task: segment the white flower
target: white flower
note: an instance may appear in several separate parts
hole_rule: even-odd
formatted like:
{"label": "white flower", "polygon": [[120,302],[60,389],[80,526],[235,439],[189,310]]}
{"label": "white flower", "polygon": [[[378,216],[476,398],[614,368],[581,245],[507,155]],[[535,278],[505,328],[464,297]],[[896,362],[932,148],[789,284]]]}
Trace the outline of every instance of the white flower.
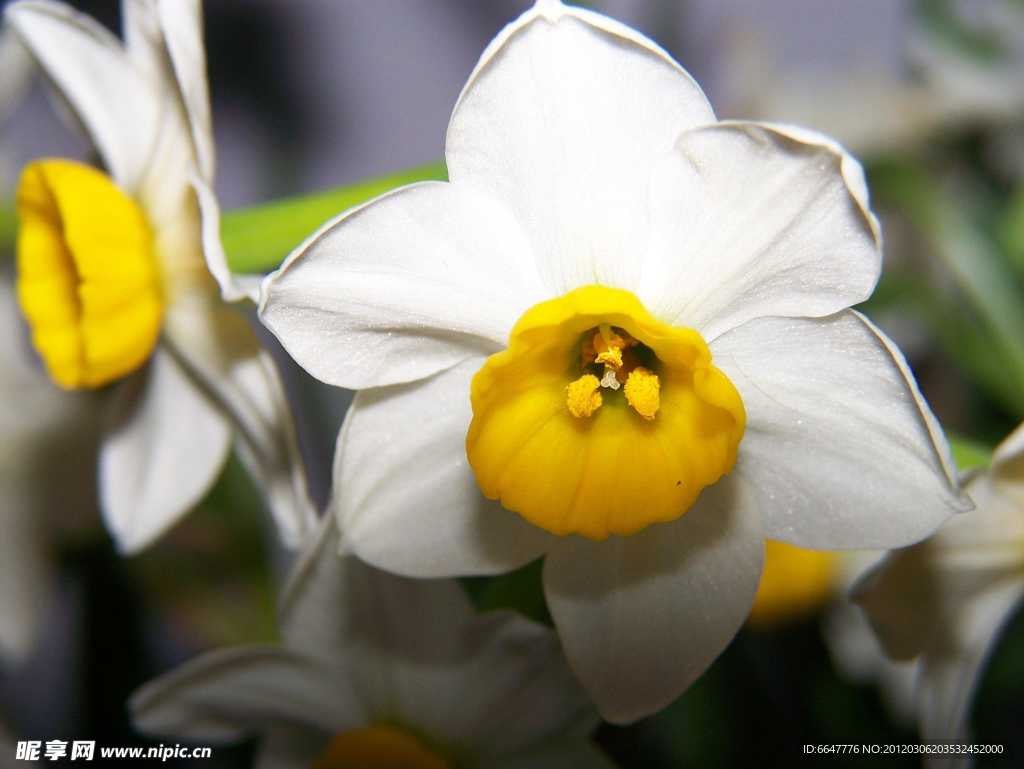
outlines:
{"label": "white flower", "polygon": [[862,316],[846,308],[870,295],[880,271],[878,232],[860,166],[827,138],[793,127],[718,122],[696,83],[654,43],[606,17],[547,0],[504,29],[486,50],[458,101],[448,129],[446,156],[451,183],[411,184],[329,222],[265,281],[260,315],[301,365],[325,382],[360,390],[338,441],[333,502],[347,549],[380,568],[420,577],[501,573],[543,556],[546,597],[571,665],[610,721],[629,722],[667,705],[707,668],[747,617],[758,585],[766,537],[813,549],[881,548],[918,541],[964,506],[946,442],[895,347]]}
{"label": "white flower", "polygon": [[[145,732],[201,742],[240,740],[255,733],[262,738],[257,765],[266,769],[317,766],[403,766],[444,769],[459,766],[601,769],[614,766],[587,738],[600,719],[567,667],[553,632],[509,611],[475,616],[458,582],[410,580],[377,571],[352,558],[337,558],[338,530],[329,516],[294,572],[281,604],[281,631],[287,645],[264,645],[218,650],[190,662],[141,688],[129,701],[137,728]],[[397,762],[398,752],[403,751],[408,763]]]}
{"label": "white flower", "polygon": [[879,642],[862,610],[848,601],[843,601],[832,608],[827,616],[823,629],[833,665],[844,678],[861,685],[876,687],[889,719],[903,727],[912,727],[915,721],[914,689],[918,670],[916,662],[890,659]]}
{"label": "white flower", "polygon": [[[1020,78],[1024,56],[1024,10],[1012,0],[970,0],[966,3],[949,3],[947,24],[937,25],[927,12],[890,19],[899,29],[880,32],[885,39],[894,31],[902,54],[896,63],[875,48],[862,46],[842,52],[855,57],[837,56],[838,67],[781,65],[778,42],[763,35],[765,30],[742,24],[727,32],[722,77],[731,96],[730,113],[770,120],[783,120],[811,126],[841,141],[845,147],[865,157],[911,151],[913,146],[936,136],[967,129],[1007,127],[1018,121],[1024,106],[1024,79]],[[952,37],[950,24],[991,49],[984,55]]]}
{"label": "white flower", "polygon": [[55,579],[52,558],[53,530],[67,527],[72,519],[95,512],[96,496],[94,474],[98,412],[96,400],[88,395],[65,393],[49,384],[43,371],[32,357],[9,275],[0,268],[0,655],[17,663],[28,653],[39,623],[51,603]]}
{"label": "white flower", "polygon": [[877,568],[863,577],[853,595],[868,614],[873,627],[888,654],[896,660],[918,659],[918,670],[916,698],[918,723],[923,739],[963,739],[969,735],[969,709],[987,661],[1002,630],[1024,598],[1024,424],[997,447],[988,472],[974,474],[964,486],[977,505],[973,512],[953,517],[935,535],[918,545],[891,553]]}
{"label": "white flower", "polygon": [[124,44],[91,19],[61,3],[31,0],[8,5],[5,19],[87,131],[111,176],[71,161],[43,160],[26,168],[19,194],[19,297],[33,328],[33,339],[54,379],[67,388],[96,387],[128,377],[112,389],[99,462],[101,508],[121,551],[132,554],[151,544],[201,499],[218,476],[234,437],[240,456],[263,491],[285,542],[295,547],[316,518],[308,497],[292,421],[276,370],[244,318],[221,300],[216,282],[221,282],[225,299],[241,298],[253,280],[232,278],[219,243],[218,213],[212,191],[214,156],[199,0],[128,0],[123,4]]}
{"label": "white flower", "polygon": [[8,29],[0,27],[0,78],[0,128],[2,128],[28,89],[33,71],[31,59],[18,40]]}
{"label": "white flower", "polygon": [[806,617],[816,612],[823,613],[822,631],[834,665],[844,677],[863,685],[877,685],[891,717],[904,724],[913,723],[913,690],[916,664],[890,660],[885,654],[860,607],[848,601],[849,590],[857,578],[885,555],[887,551],[869,550],[833,552],[808,550],[769,540],[766,544],[766,555],[760,583],[748,623],[756,629],[775,628]]}

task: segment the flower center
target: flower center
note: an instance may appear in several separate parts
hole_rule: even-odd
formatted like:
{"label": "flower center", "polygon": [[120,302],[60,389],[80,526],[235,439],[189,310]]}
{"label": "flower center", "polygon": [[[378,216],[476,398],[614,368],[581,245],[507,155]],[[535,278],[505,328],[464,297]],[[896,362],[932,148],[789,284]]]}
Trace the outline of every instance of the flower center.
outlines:
{"label": "flower center", "polygon": [[454,764],[446,758],[428,748],[413,735],[403,730],[387,725],[375,725],[367,728],[343,733],[335,736],[324,751],[313,762],[310,769],[454,769]]}
{"label": "flower center", "polygon": [[31,326],[33,342],[54,381],[67,389],[99,387],[135,371],[147,360],[159,337],[163,307],[152,235],[141,209],[103,173],[87,165],[67,160],[43,160],[28,165],[23,173],[18,193],[17,206],[20,223],[17,246],[18,294],[22,308]]}
{"label": "flower center", "polygon": [[727,377],[711,364],[711,352],[697,330],[670,326],[654,319],[631,292],[590,285],[530,308],[512,329],[508,350],[492,355],[472,379],[473,419],[467,435],[467,456],[483,494],[557,536],[578,533],[595,540],[634,534],[652,523],[675,520],[691,506],[703,488],[731,470],[746,423],[741,398]]}
{"label": "flower center", "polygon": [[[630,335],[628,331],[604,323],[584,335],[582,347],[582,369],[588,372],[567,386],[566,404],[571,414],[576,418],[590,417],[603,403],[603,397],[597,388],[602,387],[617,391],[624,383],[623,394],[627,403],[646,420],[653,420],[660,406],[660,381],[657,375],[640,364],[641,356],[646,359],[653,355],[652,351]],[[600,381],[595,374],[601,374]]]}

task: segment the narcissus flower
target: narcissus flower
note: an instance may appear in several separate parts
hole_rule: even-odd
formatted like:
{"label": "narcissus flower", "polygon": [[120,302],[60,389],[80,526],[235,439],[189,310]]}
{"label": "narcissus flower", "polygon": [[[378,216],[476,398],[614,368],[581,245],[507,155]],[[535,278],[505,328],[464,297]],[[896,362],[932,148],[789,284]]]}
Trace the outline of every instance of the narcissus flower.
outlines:
{"label": "narcissus flower", "polygon": [[254,734],[260,737],[260,768],[313,767],[317,769],[457,769],[461,767],[494,767],[498,769],[610,769],[614,765],[587,737],[599,722],[596,710],[568,669],[553,631],[506,610],[475,616],[458,582],[409,580],[374,570],[351,557],[338,559],[335,521],[327,518],[320,535],[298,565],[281,605],[281,626],[286,645],[267,645],[218,650],[188,663],[141,688],[130,700],[135,723],[144,732],[207,743],[242,740]]}
{"label": "narcissus flower", "polygon": [[101,506],[108,526],[123,552],[135,552],[149,545],[201,499],[216,479],[234,438],[240,455],[266,496],[285,542],[296,546],[315,518],[307,493],[292,422],[275,367],[243,317],[222,301],[219,280],[225,300],[241,298],[253,280],[231,276],[219,242],[219,214],[212,192],[214,154],[199,0],[128,0],[123,4],[124,44],[88,17],[61,3],[42,0],[9,4],[4,18],[92,138],[106,171],[62,159],[41,160],[25,168],[18,194],[18,293],[36,347],[54,382],[67,389],[95,388],[118,382],[110,393],[109,413],[99,458]]}
{"label": "narcissus flower", "polygon": [[422,183],[396,190],[325,225],[265,282],[260,315],[301,365],[325,382],[360,390],[338,441],[334,505],[348,549],[378,567],[413,576],[499,573],[545,555],[543,586],[570,663],[610,721],[629,722],[662,707],[684,690],[724,648],[750,611],[761,573],[765,537],[812,549],[877,548],[918,541],[965,505],[946,443],[896,348],[862,316],[846,308],[870,295],[880,271],[879,237],[860,166],[829,139],[798,128],[718,121],[696,83],[653,42],[604,16],[549,0],[539,3],[500,33],[484,53],[455,107],[446,138],[450,183]]}
{"label": "narcissus flower", "polygon": [[17,663],[28,654],[40,623],[52,603],[56,579],[54,562],[56,533],[73,529],[80,518],[96,515],[95,462],[99,415],[98,398],[67,393],[49,385],[46,375],[31,352],[10,274],[0,265],[0,659]]}
{"label": "narcissus flower", "polygon": [[924,739],[942,740],[968,738],[970,707],[986,664],[1004,628],[1024,599],[1024,424],[998,446],[987,472],[972,473],[964,485],[977,506],[975,511],[951,518],[934,536],[914,546],[892,553],[855,586],[854,596],[867,613],[877,636],[893,660],[917,660],[916,702],[919,728]]}

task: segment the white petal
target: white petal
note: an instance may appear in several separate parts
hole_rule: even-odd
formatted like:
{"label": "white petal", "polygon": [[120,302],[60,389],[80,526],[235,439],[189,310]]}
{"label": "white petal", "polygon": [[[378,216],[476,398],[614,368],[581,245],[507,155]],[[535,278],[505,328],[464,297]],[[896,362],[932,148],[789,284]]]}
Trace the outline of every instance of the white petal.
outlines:
{"label": "white petal", "polygon": [[764,559],[764,538],[756,510],[744,486],[728,477],[704,490],[693,507],[673,523],[652,525],[638,534],[597,543],[574,535],[553,546],[544,563],[544,591],[571,666],[599,707],[604,718],[614,723],[629,723],[664,708],[704,672],[727,645],[748,616],[758,586]]}
{"label": "white petal", "polygon": [[738,389],[748,416],[735,470],[753,486],[761,509],[767,537],[810,549],[831,550],[901,547],[928,536],[955,512],[972,507],[956,481],[956,469],[940,427],[926,405],[901,354],[872,324],[855,312],[847,311],[822,319],[761,318],[749,322],[718,338],[711,345],[714,361]]}
{"label": "white petal", "polygon": [[874,634],[863,610],[855,604],[843,600],[838,602],[829,610],[823,629],[833,665],[846,678],[863,685],[873,684],[878,686],[888,713],[898,724],[910,726],[914,723],[916,713],[915,700],[915,685],[918,669],[917,661],[899,661],[890,659]]}
{"label": "white petal", "polygon": [[122,0],[121,6],[122,24],[125,51],[133,66],[158,88],[158,84],[174,83],[174,76],[168,56],[157,8],[157,0]]}
{"label": "white petal", "polygon": [[134,192],[148,163],[158,128],[161,108],[158,96],[145,76],[133,66],[118,39],[89,17],[73,10],[70,6],[50,0],[29,0],[9,5],[6,10],[6,18],[33,56],[80,118],[115,181],[130,194]]}
{"label": "white petal", "polygon": [[[277,617],[282,636],[290,646],[320,655],[326,655],[346,647],[351,630],[348,615],[348,602],[351,581],[361,578],[360,566],[351,564],[349,559],[338,555],[340,538],[335,517],[327,514],[319,522],[305,543],[279,599]],[[346,575],[350,572],[354,573],[350,579]]]}
{"label": "white petal", "polygon": [[431,658],[432,670],[408,657],[400,657],[393,661],[393,676],[404,688],[405,708],[411,718],[444,741],[464,746],[470,754],[479,757],[478,766],[493,766],[505,757],[544,746],[568,737],[577,739],[598,727],[599,718],[595,707],[569,668],[555,633],[514,613],[505,611],[485,613],[461,628],[460,646],[449,656]]}
{"label": "white petal", "polygon": [[891,657],[908,658],[921,654],[917,698],[919,726],[925,739],[962,739],[967,735],[969,708],[987,661],[1003,628],[1024,597],[1024,553],[1019,545],[1024,539],[1024,516],[1017,500],[1004,494],[1005,484],[981,474],[965,487],[978,505],[974,511],[955,516],[932,537],[912,547],[892,553],[853,587],[852,596],[865,608],[875,632]]}
{"label": "white petal", "polygon": [[0,129],[4,126],[8,118],[13,112],[27,92],[35,71],[31,57],[9,27],[0,24],[0,72],[4,73],[0,81]]}
{"label": "white petal", "polygon": [[231,427],[207,395],[199,389],[172,354],[158,346],[147,368],[120,384],[113,394],[99,462],[101,508],[107,525],[123,554],[134,554],[152,544],[203,498],[215,482],[226,459],[231,439]]}
{"label": "white petal", "polygon": [[90,393],[71,393],[58,389],[48,378],[39,359],[30,348],[28,329],[18,306],[12,275],[0,266],[0,656],[7,661],[21,661],[30,650],[39,622],[52,602],[55,579],[52,545],[54,528],[96,513],[96,398]]}
{"label": "white petal", "polygon": [[[45,480],[29,475],[22,462],[11,462],[4,456],[12,447],[0,446],[0,660],[19,662],[28,653],[40,620],[52,602],[55,577],[45,529],[49,511],[39,509],[39,498],[32,486]],[[0,424],[0,442],[7,443],[8,437]],[[26,446],[17,446],[18,451],[32,451]]]}
{"label": "white petal", "polygon": [[941,601],[928,560],[931,554],[928,541],[917,545],[892,552],[863,574],[851,588],[850,598],[864,609],[876,636],[890,658],[900,661],[912,660],[924,650],[929,637],[941,623]]}
{"label": "white petal", "polygon": [[934,740],[964,739],[968,737],[970,708],[988,660],[995,649],[1003,628],[1012,617],[1024,597],[1024,579],[1018,577],[997,584],[974,597],[950,617],[949,646],[939,645],[937,636],[932,637],[922,662],[917,694],[919,725],[923,739]]}
{"label": "white petal", "polygon": [[454,580],[411,580],[380,571],[352,557],[337,557],[337,527],[326,521],[296,567],[280,608],[282,632],[289,645],[328,658],[352,657],[349,670],[378,718],[390,716],[446,743],[459,746],[482,758],[480,765],[492,765],[498,757],[546,743],[561,736],[585,734],[597,724],[597,714],[566,665],[554,632],[510,612],[494,612],[476,617],[461,586]]}
{"label": "white petal", "polygon": [[335,454],[334,503],[346,546],[368,562],[386,570],[414,577],[458,576],[503,573],[536,559],[550,546],[555,537],[482,495],[466,458],[465,437],[471,421],[470,380],[483,363],[482,358],[472,358],[423,382],[359,391],[343,427]]}
{"label": "white petal", "polygon": [[674,152],[664,158],[653,177],[651,192],[651,237],[639,297],[653,314],[669,323],[697,328],[708,342],[733,327],[759,316],[820,316],[835,313],[869,297],[882,269],[878,225],[868,208],[861,167],[832,142],[810,135],[800,142],[772,127],[749,123],[723,123],[687,131],[680,136]]}
{"label": "white petal", "polygon": [[314,727],[329,735],[370,725],[357,695],[337,674],[334,668],[284,646],[261,645],[218,650],[194,659],[140,688],[130,697],[129,704],[135,726],[146,733],[198,741],[235,741],[267,727]]}
{"label": "white petal", "polygon": [[202,6],[200,0],[162,0],[157,6],[164,38],[176,78],[176,85],[180,93],[187,115],[198,166],[202,178],[208,185],[213,183],[215,165],[214,144],[203,32]]}
{"label": "white petal", "polygon": [[359,649],[363,653],[372,649],[383,655],[417,654],[428,657],[445,658],[458,653],[464,628],[476,620],[468,599],[458,582],[453,580],[410,580],[374,568],[351,556],[337,556],[339,536],[336,524],[324,519],[300,558],[283,593],[279,614],[282,635],[290,646],[320,657],[338,656]]}
{"label": "white petal", "polygon": [[195,275],[201,271],[204,263],[200,233],[200,213],[190,180],[199,163],[189,115],[170,56],[159,10],[169,5],[155,0],[123,0],[122,11],[126,52],[134,67],[147,78],[151,89],[161,100],[162,108],[155,143],[135,195],[154,231],[156,250],[164,271],[166,292],[171,296],[178,291],[178,279],[183,278],[187,288],[194,290]]}
{"label": "white petal", "polygon": [[276,367],[267,351],[261,348],[251,328],[240,314],[222,305],[193,307],[172,306],[166,313],[165,326],[168,342],[180,357],[192,377],[201,384],[234,427],[239,457],[261,490],[276,523],[283,543],[288,547],[297,547],[315,525],[317,515],[309,498],[303,461],[299,449],[292,415]]}
{"label": "white petal", "polygon": [[526,309],[546,297],[524,236],[508,211],[494,201],[464,185],[428,181],[395,190],[328,223],[288,257],[281,269],[266,279],[260,317],[301,365],[321,381],[353,389],[398,383],[426,377],[475,354],[488,354],[506,346],[510,329]]}
{"label": "white petal", "polygon": [[984,474],[970,482],[965,488],[978,506],[975,510],[955,516],[942,526],[936,534],[915,546],[891,553],[859,579],[850,594],[866,609],[876,633],[890,655],[899,659],[910,658],[931,647],[949,645],[954,636],[950,621],[960,615],[966,606],[984,594],[1024,573],[1024,552],[1019,545],[1024,539],[1024,514],[1015,500],[1002,494],[1002,486]]}
{"label": "white petal", "polygon": [[457,103],[448,129],[446,153],[450,178],[489,192],[510,209],[526,231],[550,292],[558,295],[582,285],[598,283],[634,290],[638,281],[647,239],[648,186],[651,172],[683,130],[716,120],[698,85],[661,48],[638,33],[596,13],[544,1],[505,28],[486,49]]}
{"label": "white petal", "polygon": [[261,275],[234,275],[229,266],[220,236],[220,209],[213,189],[198,174],[194,169],[190,169],[189,178],[198,200],[202,221],[202,242],[207,267],[216,280],[221,289],[222,298],[226,301],[233,302],[246,298],[259,303]]}
{"label": "white petal", "polygon": [[1013,493],[1022,495],[1022,505],[1024,505],[1024,424],[1022,424],[997,446],[992,458],[991,467],[991,473],[998,480],[1012,485]]}

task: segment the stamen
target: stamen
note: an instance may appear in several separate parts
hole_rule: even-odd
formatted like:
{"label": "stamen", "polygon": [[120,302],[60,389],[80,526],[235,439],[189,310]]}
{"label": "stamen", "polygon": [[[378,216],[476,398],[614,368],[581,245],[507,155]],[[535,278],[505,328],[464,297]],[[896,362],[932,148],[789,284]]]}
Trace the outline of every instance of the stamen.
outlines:
{"label": "stamen", "polygon": [[660,382],[658,377],[648,369],[641,367],[636,367],[630,374],[624,388],[624,393],[627,401],[645,420],[653,420],[660,406]]}
{"label": "stamen", "polygon": [[571,413],[577,418],[590,417],[602,404],[602,397],[598,390],[601,384],[595,375],[586,374],[567,386],[567,405]]}

